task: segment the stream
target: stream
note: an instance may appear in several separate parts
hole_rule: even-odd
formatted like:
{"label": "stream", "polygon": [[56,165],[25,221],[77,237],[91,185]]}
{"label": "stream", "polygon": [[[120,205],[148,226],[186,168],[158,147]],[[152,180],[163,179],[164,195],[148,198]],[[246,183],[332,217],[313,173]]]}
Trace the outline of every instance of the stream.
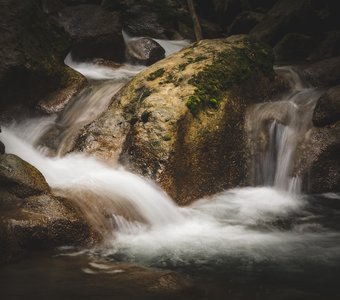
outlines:
{"label": "stream", "polygon": [[[65,63],[82,73],[90,80],[90,85],[67,108],[61,115],[26,120],[3,127],[1,137],[8,153],[14,153],[38,168],[52,188],[66,193],[81,210],[85,217],[104,236],[104,243],[92,249],[77,249],[64,247],[46,255],[37,254],[23,261],[1,267],[0,272],[1,299],[226,299],[340,299],[340,194],[310,195],[301,194],[299,178],[290,177],[297,143],[310,128],[313,109],[321,92],[305,83],[293,67],[278,67],[275,71],[287,77],[292,89],[278,101],[256,105],[248,116],[247,127],[254,142],[263,131],[268,137],[267,148],[254,144],[253,174],[255,186],[231,189],[199,200],[186,207],[178,207],[172,199],[153,182],[125,170],[123,165],[109,166],[102,162],[80,153],[66,154],[74,137],[81,128],[92,121],[107,108],[113,95],[129,80],[144,68],[126,64],[115,70],[90,64],[75,63],[69,55]],[[191,283],[181,295],[155,294],[141,287],[132,266],[137,266],[158,272],[176,272]],[[42,141],[45,134],[57,130],[59,139],[54,147]],[[168,52],[175,51],[184,45],[174,43]]]}

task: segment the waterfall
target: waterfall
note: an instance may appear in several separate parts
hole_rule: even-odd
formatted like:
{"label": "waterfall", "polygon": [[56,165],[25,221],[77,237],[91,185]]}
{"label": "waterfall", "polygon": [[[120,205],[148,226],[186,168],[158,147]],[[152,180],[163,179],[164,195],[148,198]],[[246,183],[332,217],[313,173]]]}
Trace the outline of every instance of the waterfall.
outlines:
{"label": "waterfall", "polygon": [[[87,220],[104,237],[104,244],[97,247],[93,252],[111,259],[143,262],[152,265],[203,263],[232,258],[241,259],[245,257],[257,261],[275,260],[309,256],[323,259],[336,257],[340,246],[331,244],[331,240],[340,238],[338,233],[325,230],[321,225],[313,223],[312,213],[307,210],[305,198],[286,191],[298,191],[298,180],[292,177],[292,162],[298,141],[303,137],[310,126],[312,111],[319,94],[318,90],[306,86],[290,67],[277,68],[277,72],[281,72],[292,82],[292,90],[279,101],[259,104],[248,114],[247,125],[254,148],[254,166],[258,187],[250,187],[228,190],[197,201],[188,207],[178,207],[171,198],[154,183],[127,171],[121,165],[110,166],[92,157],[77,153],[63,155],[72,135],[106,108],[111,98],[128,79],[141,68],[124,65],[112,71],[89,64],[75,63],[68,57],[67,63],[81,71],[94,81],[66,109],[61,115],[28,120],[2,127],[1,140],[5,143],[7,152],[16,154],[39,169],[56,194],[67,197],[81,210]],[[48,145],[42,143],[51,132],[51,128],[58,130],[57,150],[54,156],[48,151]],[[289,225],[289,230],[281,227],[280,223]],[[100,82],[94,78],[102,77]]]}
{"label": "waterfall", "polygon": [[300,188],[299,179],[293,175],[294,156],[299,142],[303,140],[305,135],[312,126],[312,116],[315,105],[322,92],[315,88],[310,87],[299,75],[292,67],[277,67],[275,72],[284,77],[290,86],[290,91],[284,95],[279,101],[259,104],[254,106],[248,114],[246,127],[250,135],[250,145],[253,149],[252,161],[253,167],[253,182],[257,185],[273,186],[282,190],[290,191],[294,193],[299,192]]}

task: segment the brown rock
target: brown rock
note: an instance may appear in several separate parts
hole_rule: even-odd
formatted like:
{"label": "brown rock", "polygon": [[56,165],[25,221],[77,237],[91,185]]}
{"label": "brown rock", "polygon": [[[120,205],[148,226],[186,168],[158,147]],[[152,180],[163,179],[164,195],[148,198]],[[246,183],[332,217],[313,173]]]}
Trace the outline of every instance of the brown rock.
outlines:
{"label": "brown rock", "polygon": [[14,194],[19,197],[24,197],[36,195],[43,193],[48,193],[50,189],[45,179],[41,173],[34,167],[17,156],[12,154],[5,154],[0,157],[0,186],[6,188],[6,190]]}

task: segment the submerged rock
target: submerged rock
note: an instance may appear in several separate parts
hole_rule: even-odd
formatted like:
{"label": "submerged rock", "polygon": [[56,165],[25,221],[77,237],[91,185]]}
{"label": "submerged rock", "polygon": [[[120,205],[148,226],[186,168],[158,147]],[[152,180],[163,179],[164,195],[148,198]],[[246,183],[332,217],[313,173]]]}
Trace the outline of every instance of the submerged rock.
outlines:
{"label": "submerged rock", "polygon": [[318,127],[322,126],[329,125],[338,121],[340,121],[340,85],[338,85],[327,90],[327,91],[318,101],[314,111],[313,118],[313,124]]}
{"label": "submerged rock", "polygon": [[29,0],[7,0],[0,3],[0,13],[2,34],[0,36],[0,61],[3,62],[0,66],[0,108],[2,109],[19,104],[23,104],[27,107],[31,107],[37,102],[52,92],[56,91],[61,88],[66,88],[69,84],[70,76],[73,71],[68,71],[64,65],[63,60],[67,52],[70,45],[70,41],[68,35],[54,22],[48,19],[41,7],[39,1]]}
{"label": "submerged rock", "polygon": [[76,149],[93,154],[110,161],[123,161],[134,170],[159,182],[164,189],[179,203],[184,204],[203,196],[226,188],[244,184],[246,163],[246,145],[243,132],[244,112],[248,104],[265,101],[271,94],[275,88],[272,64],[272,52],[268,47],[246,36],[235,36],[222,40],[205,40],[195,44],[157,63],[138,75],[115,96],[109,109],[97,120],[85,128],[78,139]]}
{"label": "submerged rock", "polygon": [[135,39],[128,42],[126,51],[128,60],[135,63],[146,65],[150,65],[164,58],[165,56],[165,50],[155,41],[149,38],[141,38],[139,39]]}

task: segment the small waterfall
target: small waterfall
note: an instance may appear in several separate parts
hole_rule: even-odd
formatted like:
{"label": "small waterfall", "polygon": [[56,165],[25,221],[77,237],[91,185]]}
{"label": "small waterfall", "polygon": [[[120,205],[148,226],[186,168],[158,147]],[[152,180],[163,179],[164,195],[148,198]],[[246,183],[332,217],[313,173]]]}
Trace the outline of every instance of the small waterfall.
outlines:
{"label": "small waterfall", "polygon": [[299,179],[294,177],[293,172],[294,156],[299,142],[304,139],[306,132],[312,127],[312,118],[313,110],[317,101],[321,94],[320,90],[310,87],[299,75],[292,67],[277,67],[276,72],[283,76],[290,85],[291,89],[289,93],[285,94],[279,101],[259,104],[253,107],[248,114],[246,127],[250,135],[250,145],[253,149],[252,153],[253,173],[253,181],[257,185],[273,186],[280,189],[294,192],[298,192],[300,188]]}

